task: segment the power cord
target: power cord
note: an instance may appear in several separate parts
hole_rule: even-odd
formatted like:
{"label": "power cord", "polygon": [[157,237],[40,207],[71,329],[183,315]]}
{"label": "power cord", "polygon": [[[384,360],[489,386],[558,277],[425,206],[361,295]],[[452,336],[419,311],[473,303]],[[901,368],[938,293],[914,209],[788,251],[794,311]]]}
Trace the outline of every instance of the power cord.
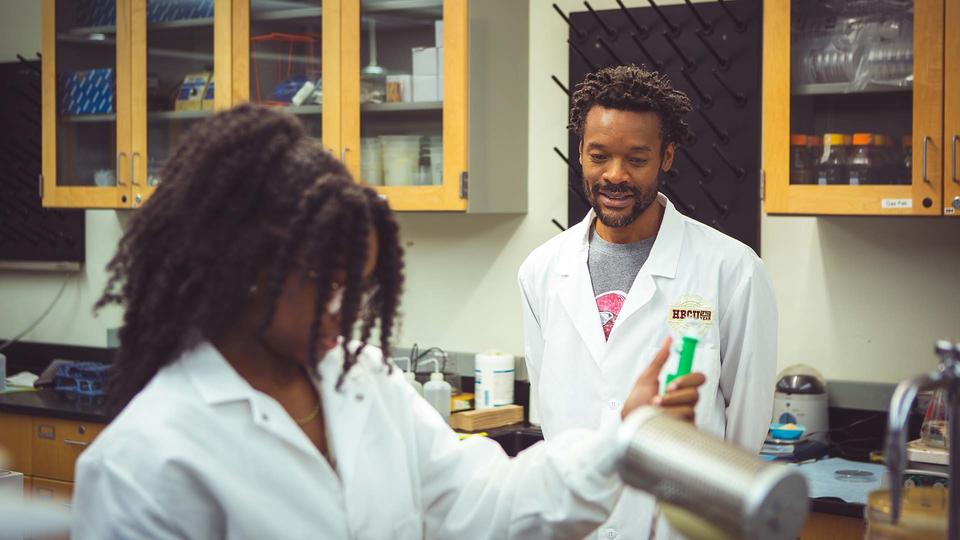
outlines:
{"label": "power cord", "polygon": [[2,351],[14,343],[15,343],[39,325],[53,309],[62,296],[69,281],[69,279],[63,281],[60,289],[56,296],[47,307],[41,315],[24,330],[11,339],[0,345],[0,351]]}

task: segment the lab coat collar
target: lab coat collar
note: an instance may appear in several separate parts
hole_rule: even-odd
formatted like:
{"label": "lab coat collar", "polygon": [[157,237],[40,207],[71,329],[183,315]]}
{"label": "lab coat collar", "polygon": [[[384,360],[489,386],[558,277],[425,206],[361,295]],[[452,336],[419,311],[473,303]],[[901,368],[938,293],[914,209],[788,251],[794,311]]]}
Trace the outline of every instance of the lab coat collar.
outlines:
{"label": "lab coat collar", "polygon": [[[656,201],[664,207],[664,215],[653,246],[643,269],[644,273],[671,278],[675,278],[682,246],[684,218],[665,195],[658,193]],[[586,263],[588,254],[590,234],[596,214],[592,207],[582,221],[575,225],[575,234],[568,240],[574,244],[567,246],[563,253],[569,254],[558,267],[558,271],[562,274],[570,274],[573,266]]]}
{"label": "lab coat collar", "polygon": [[[215,408],[232,403],[245,402],[249,405],[249,411],[251,422],[314,458],[325,461],[319,451],[285,410],[280,403],[270,396],[253,388],[229,363],[216,347],[208,341],[204,341],[185,353],[179,361],[199,394],[206,403]],[[326,408],[328,402],[325,397],[326,389],[322,389],[319,394]]]}
{"label": "lab coat collar", "polygon": [[[597,306],[587,263],[589,251],[589,237],[596,213],[591,209],[583,220],[572,228],[564,246],[557,270],[561,279],[559,285],[560,298],[569,317],[574,321],[574,325],[597,365],[601,366],[608,340],[603,334],[602,325],[598,323]],[[656,289],[652,275],[675,278],[682,245],[684,219],[669,200],[659,192],[656,201],[664,207],[664,215],[649,257],[636,278],[615,324],[611,339],[623,322],[650,300]]]}

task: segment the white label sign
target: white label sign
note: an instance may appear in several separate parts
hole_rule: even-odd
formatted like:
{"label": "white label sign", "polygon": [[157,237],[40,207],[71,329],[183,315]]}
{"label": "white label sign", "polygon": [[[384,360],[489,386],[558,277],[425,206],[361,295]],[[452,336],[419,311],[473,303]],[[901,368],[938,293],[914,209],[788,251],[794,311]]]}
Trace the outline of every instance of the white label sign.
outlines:
{"label": "white label sign", "polygon": [[883,209],[908,209],[912,208],[912,199],[906,198],[904,199],[882,199],[881,205]]}
{"label": "white label sign", "polygon": [[953,215],[956,213],[956,209],[951,206],[949,206],[944,208],[944,214],[947,215]]}

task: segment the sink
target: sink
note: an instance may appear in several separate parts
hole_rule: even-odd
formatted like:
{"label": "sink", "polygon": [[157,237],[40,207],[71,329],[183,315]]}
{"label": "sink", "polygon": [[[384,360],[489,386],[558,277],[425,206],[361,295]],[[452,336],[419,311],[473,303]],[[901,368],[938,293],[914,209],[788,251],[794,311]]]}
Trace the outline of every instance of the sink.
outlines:
{"label": "sink", "polygon": [[518,428],[506,431],[488,434],[489,438],[497,442],[505,451],[510,456],[515,456],[523,450],[544,439],[541,432],[538,428]]}

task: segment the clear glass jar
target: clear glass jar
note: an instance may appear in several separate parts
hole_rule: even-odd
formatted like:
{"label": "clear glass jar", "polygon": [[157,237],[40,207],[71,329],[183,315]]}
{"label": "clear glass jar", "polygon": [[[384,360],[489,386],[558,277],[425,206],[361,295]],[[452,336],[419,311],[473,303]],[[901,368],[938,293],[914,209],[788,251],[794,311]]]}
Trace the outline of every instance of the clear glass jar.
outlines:
{"label": "clear glass jar", "polygon": [[848,163],[849,185],[867,185],[880,183],[882,161],[879,157],[877,151],[877,137],[868,133],[855,133],[852,138],[853,148]]}
{"label": "clear glass jar", "polygon": [[836,185],[849,184],[850,180],[848,165],[851,136],[837,133],[826,133],[823,137],[823,144],[824,150],[816,168],[817,172],[817,184],[822,185]]}
{"label": "clear glass jar", "polygon": [[816,162],[816,156],[814,156],[810,145],[810,136],[802,134],[792,134],[790,138],[790,184],[816,184],[817,174],[815,166]]}
{"label": "clear glass jar", "polygon": [[900,518],[897,524],[893,524],[891,519],[892,509],[891,499],[889,490],[879,490],[870,492],[864,514],[867,524],[865,540],[936,540],[945,539],[947,534],[947,490],[936,487],[915,487],[903,489]]}
{"label": "clear glass jar", "polygon": [[901,155],[899,171],[900,179],[899,183],[908,185],[912,183],[912,146],[913,140],[912,135],[904,135],[901,140]]}

